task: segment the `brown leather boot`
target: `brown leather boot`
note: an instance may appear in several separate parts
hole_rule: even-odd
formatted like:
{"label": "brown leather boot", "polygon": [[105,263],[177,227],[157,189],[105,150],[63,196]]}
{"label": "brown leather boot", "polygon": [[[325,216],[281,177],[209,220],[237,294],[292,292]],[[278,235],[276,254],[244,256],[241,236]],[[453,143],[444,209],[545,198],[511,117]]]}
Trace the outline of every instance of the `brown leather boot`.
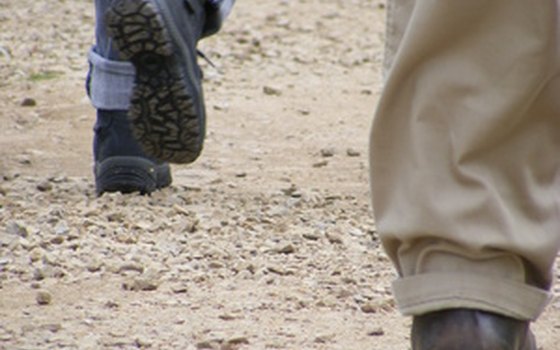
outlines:
{"label": "brown leather boot", "polygon": [[463,309],[450,309],[413,317],[412,334],[411,338],[413,350],[537,350],[534,339],[529,327],[529,322],[514,319],[500,315],[477,310]]}

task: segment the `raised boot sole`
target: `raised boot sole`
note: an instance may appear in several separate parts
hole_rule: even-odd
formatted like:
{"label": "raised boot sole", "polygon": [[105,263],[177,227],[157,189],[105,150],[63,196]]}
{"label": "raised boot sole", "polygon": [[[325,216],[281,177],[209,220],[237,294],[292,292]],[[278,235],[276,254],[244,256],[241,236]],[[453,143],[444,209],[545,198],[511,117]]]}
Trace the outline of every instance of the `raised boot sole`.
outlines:
{"label": "raised boot sole", "polygon": [[116,0],[107,12],[105,18],[107,29],[123,58],[132,62],[136,69],[136,76],[130,102],[129,115],[133,134],[147,154],[158,159],[175,163],[189,163],[194,161],[201,153],[204,136],[204,110],[201,92],[198,83],[193,61],[186,69],[185,64],[181,65],[172,42],[170,34],[163,18],[162,12],[152,0]]}

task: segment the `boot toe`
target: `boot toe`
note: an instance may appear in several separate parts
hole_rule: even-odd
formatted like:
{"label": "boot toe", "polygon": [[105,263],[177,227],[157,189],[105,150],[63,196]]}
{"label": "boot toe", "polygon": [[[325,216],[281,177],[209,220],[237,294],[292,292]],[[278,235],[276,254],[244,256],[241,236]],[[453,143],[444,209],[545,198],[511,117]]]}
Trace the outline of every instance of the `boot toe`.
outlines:
{"label": "boot toe", "polygon": [[517,320],[504,316],[477,310],[463,309],[449,309],[414,317],[411,337],[413,350],[536,350],[534,338],[529,328],[529,322]]}

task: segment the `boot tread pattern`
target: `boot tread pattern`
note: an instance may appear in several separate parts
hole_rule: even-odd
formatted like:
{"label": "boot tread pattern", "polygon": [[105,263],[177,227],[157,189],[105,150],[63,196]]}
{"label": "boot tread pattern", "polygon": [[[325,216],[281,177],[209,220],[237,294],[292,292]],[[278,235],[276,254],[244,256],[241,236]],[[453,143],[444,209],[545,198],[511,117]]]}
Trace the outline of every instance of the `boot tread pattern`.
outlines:
{"label": "boot tread pattern", "polygon": [[197,106],[202,98],[188,82],[173,50],[173,45],[163,20],[155,5],[148,0],[117,0],[108,11],[105,18],[107,29],[123,58],[132,62],[136,69],[136,76],[130,102],[129,115],[133,134],[147,154],[161,160],[177,163],[190,163],[198,157],[202,149],[204,116],[199,115]]}

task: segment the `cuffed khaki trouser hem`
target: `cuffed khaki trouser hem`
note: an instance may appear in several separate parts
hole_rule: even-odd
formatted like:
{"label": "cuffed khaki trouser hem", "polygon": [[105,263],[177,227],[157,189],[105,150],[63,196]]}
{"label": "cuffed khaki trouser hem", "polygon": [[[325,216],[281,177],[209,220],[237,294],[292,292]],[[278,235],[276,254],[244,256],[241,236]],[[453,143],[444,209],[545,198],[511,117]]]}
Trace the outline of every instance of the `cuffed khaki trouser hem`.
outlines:
{"label": "cuffed khaki trouser hem", "polygon": [[552,266],[560,248],[560,88],[560,0],[513,1],[509,0],[430,1],[412,0],[388,1],[386,83],[378,105],[371,136],[370,162],[373,206],[379,236],[401,279],[394,284],[399,308],[406,314],[413,315],[452,308],[472,308],[490,311],[520,319],[535,319],[543,309],[553,279]]}
{"label": "cuffed khaki trouser hem", "polygon": [[496,313],[523,320],[533,320],[538,317],[550,299],[549,293],[526,284],[504,279],[500,280],[479,275],[448,273],[430,273],[403,278],[394,282],[393,286],[395,295],[401,312],[406,315],[419,315],[441,309],[464,308],[476,309]]}

